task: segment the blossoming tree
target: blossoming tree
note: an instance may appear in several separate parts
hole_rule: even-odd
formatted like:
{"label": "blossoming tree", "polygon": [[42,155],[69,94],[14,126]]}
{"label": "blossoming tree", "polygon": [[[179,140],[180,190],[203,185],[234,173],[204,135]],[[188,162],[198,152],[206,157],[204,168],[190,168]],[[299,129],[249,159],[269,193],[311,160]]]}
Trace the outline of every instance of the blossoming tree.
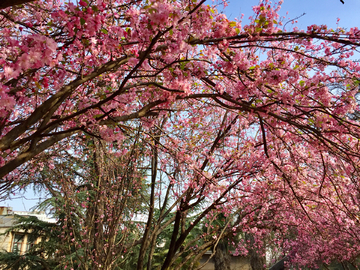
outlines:
{"label": "blossoming tree", "polygon": [[[307,30],[285,29],[277,13],[280,7],[265,1],[254,7],[254,14],[248,25],[230,20],[203,1],[174,0],[140,1],[136,0],[94,1],[81,0],[80,2],[38,1],[1,10],[0,73],[0,165],[1,191],[7,192],[22,184],[23,175],[34,175],[45,166],[51,169],[59,154],[58,147],[71,148],[81,143],[85,136],[95,136],[108,142],[120,153],[126,151],[124,142],[138,134],[148,147],[146,153],[150,174],[148,219],[142,238],[137,267],[141,270],[145,264],[145,254],[149,254],[147,264],[151,266],[151,253],[166,216],[171,215],[172,236],[168,251],[162,263],[162,269],[168,269],[185,250],[195,250],[186,260],[198,259],[207,248],[215,248],[221,239],[239,231],[251,233],[258,246],[270,231],[277,245],[296,263],[303,265],[334,260],[351,260],[359,255],[359,141],[360,127],[353,115],[359,109],[356,98],[360,81],[360,64],[350,59],[360,44],[359,29],[329,29],[325,26],[311,25]],[[232,219],[217,225],[207,224],[209,229],[202,237],[203,246],[198,247],[194,241],[187,242],[190,232],[204,220],[213,221],[218,214]],[[238,254],[246,252],[246,243],[235,243]],[[161,211],[156,222],[154,218],[155,205],[158,201]]]}

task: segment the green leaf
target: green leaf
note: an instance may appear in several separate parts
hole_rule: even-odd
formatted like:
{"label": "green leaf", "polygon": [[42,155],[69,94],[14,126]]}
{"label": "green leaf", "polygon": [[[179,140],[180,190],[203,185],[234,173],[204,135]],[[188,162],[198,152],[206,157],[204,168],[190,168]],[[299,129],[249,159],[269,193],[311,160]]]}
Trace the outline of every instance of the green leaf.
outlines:
{"label": "green leaf", "polygon": [[105,34],[108,34],[108,31],[106,29],[102,28],[101,31],[102,32]]}
{"label": "green leaf", "polygon": [[229,23],[230,28],[231,27],[235,27],[236,26],[236,22],[232,21],[230,22]]}
{"label": "green leaf", "polygon": [[158,12],[157,11],[157,9],[153,8],[149,8],[149,12],[150,14]]}
{"label": "green leaf", "polygon": [[81,25],[84,25],[86,22],[84,18],[80,18],[80,21]]}

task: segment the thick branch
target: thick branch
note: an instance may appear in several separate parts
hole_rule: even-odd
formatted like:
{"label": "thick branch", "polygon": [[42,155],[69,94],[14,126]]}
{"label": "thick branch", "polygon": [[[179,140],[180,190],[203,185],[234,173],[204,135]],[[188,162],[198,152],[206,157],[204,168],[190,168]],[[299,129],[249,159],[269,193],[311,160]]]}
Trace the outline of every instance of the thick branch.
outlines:
{"label": "thick branch", "polygon": [[5,9],[5,8],[17,5],[25,4],[31,2],[35,1],[33,0],[2,0],[0,3],[0,9]]}
{"label": "thick branch", "polygon": [[35,147],[30,150],[24,152],[20,154],[15,158],[2,167],[0,169],[0,178],[2,178],[9,173],[18,167],[31,159],[46,149],[50,147],[59,141],[76,133],[79,130],[73,130],[68,132],[59,134],[51,137],[47,140],[43,142],[42,142]]}

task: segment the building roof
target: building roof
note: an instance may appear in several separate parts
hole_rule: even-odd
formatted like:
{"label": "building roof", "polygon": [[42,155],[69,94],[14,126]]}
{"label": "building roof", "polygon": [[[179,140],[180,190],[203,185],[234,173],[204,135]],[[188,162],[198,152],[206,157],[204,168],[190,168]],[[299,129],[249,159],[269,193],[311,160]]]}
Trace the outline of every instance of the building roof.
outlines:
{"label": "building roof", "polygon": [[36,217],[40,220],[45,222],[54,223],[57,221],[53,218],[49,218],[42,210],[42,212],[32,211],[34,212],[20,211],[13,211],[11,207],[8,207],[0,206],[0,228],[8,228],[14,225],[15,220],[14,217],[15,215],[26,216],[32,216]]}

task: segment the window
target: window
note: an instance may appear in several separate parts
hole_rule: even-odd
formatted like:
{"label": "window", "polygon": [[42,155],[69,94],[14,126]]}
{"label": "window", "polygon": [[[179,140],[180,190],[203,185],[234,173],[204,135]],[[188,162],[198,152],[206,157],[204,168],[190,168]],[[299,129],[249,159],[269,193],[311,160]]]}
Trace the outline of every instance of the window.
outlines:
{"label": "window", "polygon": [[24,236],[26,235],[22,234],[16,234],[18,233],[14,234],[12,246],[12,250],[11,251],[16,253],[20,253],[21,251],[22,245],[24,241]]}
{"label": "window", "polygon": [[36,237],[33,235],[28,235],[27,238],[26,248],[25,251],[27,251],[33,247],[36,241]]}

